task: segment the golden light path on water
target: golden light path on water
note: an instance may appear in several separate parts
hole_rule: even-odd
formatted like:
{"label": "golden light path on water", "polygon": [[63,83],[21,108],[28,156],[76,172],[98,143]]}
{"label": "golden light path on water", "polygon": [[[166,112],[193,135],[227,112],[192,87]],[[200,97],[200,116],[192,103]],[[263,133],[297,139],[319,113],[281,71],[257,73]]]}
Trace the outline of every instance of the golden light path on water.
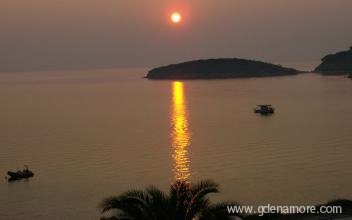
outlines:
{"label": "golden light path on water", "polygon": [[191,138],[189,130],[189,126],[187,116],[185,97],[184,90],[184,84],[181,82],[173,82],[172,87],[172,109],[171,124],[172,128],[171,132],[173,153],[172,155],[174,162],[174,174],[176,180],[183,180],[188,181],[190,178],[190,161],[188,153],[190,144]]}

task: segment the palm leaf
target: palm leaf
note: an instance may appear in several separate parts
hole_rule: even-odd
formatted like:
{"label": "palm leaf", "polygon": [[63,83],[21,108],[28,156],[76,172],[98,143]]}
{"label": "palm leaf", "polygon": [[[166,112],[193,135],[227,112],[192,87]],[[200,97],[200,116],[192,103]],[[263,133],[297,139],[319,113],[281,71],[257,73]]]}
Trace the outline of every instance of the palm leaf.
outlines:
{"label": "palm leaf", "polygon": [[134,219],[148,219],[149,217],[148,213],[147,196],[143,191],[137,190],[131,190],[119,196],[115,197],[111,197],[104,200],[100,205],[101,211],[102,213],[113,210],[120,210],[126,217],[130,217]]}

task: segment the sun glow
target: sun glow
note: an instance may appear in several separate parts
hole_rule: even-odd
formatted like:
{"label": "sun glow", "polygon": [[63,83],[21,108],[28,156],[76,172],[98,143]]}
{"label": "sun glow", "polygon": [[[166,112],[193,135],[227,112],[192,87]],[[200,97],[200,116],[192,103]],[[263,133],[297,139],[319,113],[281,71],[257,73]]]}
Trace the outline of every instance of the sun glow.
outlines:
{"label": "sun glow", "polygon": [[174,174],[176,180],[181,180],[188,181],[190,178],[190,162],[188,153],[191,139],[191,135],[190,135],[186,109],[184,91],[184,86],[182,82],[173,82],[172,88],[172,92],[173,96],[172,103],[171,128],[172,127],[171,133],[172,141],[174,166]]}
{"label": "sun glow", "polygon": [[182,19],[182,17],[180,13],[178,12],[173,12],[170,17],[172,22],[175,23],[180,23]]}

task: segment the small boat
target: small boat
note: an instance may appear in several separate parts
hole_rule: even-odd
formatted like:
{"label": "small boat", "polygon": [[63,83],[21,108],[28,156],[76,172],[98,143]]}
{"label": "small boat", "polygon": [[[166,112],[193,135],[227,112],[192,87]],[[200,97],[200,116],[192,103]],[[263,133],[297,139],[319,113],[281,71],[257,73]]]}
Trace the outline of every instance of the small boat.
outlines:
{"label": "small boat", "polygon": [[15,172],[9,171],[8,170],[7,174],[10,178],[9,177],[8,181],[12,181],[24,179],[27,179],[34,176],[34,173],[28,169],[28,166],[24,166],[26,167],[22,170],[19,170]]}
{"label": "small boat", "polygon": [[273,114],[275,110],[272,106],[273,105],[258,105],[256,109],[255,107],[254,113],[256,113],[264,115]]}

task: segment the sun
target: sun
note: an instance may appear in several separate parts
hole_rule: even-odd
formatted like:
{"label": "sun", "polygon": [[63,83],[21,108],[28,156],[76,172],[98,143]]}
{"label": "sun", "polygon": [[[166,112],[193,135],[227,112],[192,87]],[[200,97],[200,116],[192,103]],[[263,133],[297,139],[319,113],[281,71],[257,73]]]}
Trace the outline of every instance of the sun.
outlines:
{"label": "sun", "polygon": [[176,24],[181,22],[182,18],[181,14],[178,12],[173,12],[170,17],[172,22]]}

